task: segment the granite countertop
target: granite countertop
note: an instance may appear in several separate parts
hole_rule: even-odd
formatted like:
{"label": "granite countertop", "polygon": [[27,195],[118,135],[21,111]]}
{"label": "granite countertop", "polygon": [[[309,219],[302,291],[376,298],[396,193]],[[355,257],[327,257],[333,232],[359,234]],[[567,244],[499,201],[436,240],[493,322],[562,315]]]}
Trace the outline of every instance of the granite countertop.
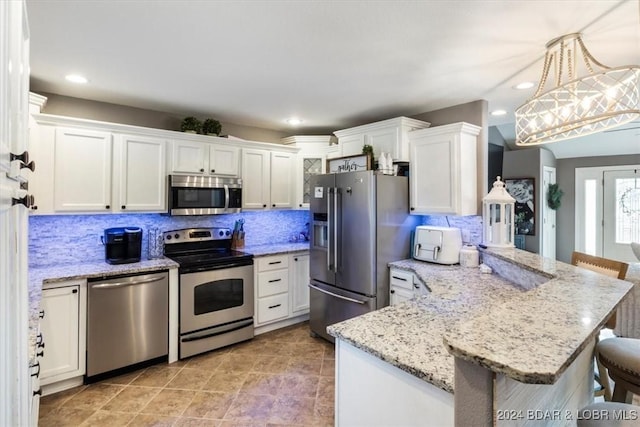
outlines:
{"label": "granite countertop", "polygon": [[153,271],[178,268],[178,264],[168,258],[162,258],[151,260],[145,260],[135,263],[112,265],[103,261],[85,262],[74,264],[63,264],[28,268],[29,307],[29,328],[30,350],[30,363],[35,362],[35,345],[38,328],[41,298],[43,285],[59,282],[82,279],[99,278],[124,274],[136,274]]}
{"label": "granite countertop", "polygon": [[510,280],[496,274],[483,274],[476,268],[432,264],[414,260],[406,260],[390,263],[392,267],[412,271],[433,292],[402,304],[380,310],[330,326],[329,333],[391,364],[448,392],[453,392],[454,376],[454,355],[526,383],[553,383],[595,335],[610,313],[631,288],[632,284],[516,249],[497,250],[491,249],[482,254],[486,262]]}
{"label": "granite countertop", "polygon": [[309,250],[309,241],[303,242],[279,243],[261,245],[249,245],[239,250],[250,253],[257,257],[262,256],[282,254],[287,253],[291,253]]}

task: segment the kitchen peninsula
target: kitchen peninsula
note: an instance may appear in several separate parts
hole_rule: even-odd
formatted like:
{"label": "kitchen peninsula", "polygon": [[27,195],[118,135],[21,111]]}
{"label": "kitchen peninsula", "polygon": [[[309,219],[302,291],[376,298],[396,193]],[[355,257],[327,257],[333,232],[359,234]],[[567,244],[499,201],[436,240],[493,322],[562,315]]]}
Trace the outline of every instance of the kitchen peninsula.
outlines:
{"label": "kitchen peninsula", "polygon": [[577,410],[592,400],[592,355],[595,338],[601,326],[632,287],[631,283],[614,279],[518,249],[488,249],[483,252],[483,262],[493,268],[493,274],[482,274],[478,269],[431,264],[410,260],[391,263],[392,267],[410,271],[430,290],[429,294],[399,305],[385,308],[329,327],[328,332],[336,338],[336,425],[458,425],[525,425],[537,422],[543,417],[552,424],[571,425]]}

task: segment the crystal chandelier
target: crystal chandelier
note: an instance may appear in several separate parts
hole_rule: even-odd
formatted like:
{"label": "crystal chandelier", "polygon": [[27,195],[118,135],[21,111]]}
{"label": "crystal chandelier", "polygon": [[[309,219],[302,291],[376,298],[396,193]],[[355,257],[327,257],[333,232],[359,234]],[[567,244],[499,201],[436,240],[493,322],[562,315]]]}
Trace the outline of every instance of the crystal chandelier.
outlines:
{"label": "crystal chandelier", "polygon": [[[534,96],[516,110],[516,144],[523,146],[542,144],[578,137],[609,129],[628,122],[640,117],[640,66],[636,65],[612,68],[604,65],[595,59],[586,48],[579,33],[572,33],[554,39],[547,43],[542,75]],[[552,68],[555,74],[555,87],[544,91]],[[583,62],[584,70],[577,70]]]}

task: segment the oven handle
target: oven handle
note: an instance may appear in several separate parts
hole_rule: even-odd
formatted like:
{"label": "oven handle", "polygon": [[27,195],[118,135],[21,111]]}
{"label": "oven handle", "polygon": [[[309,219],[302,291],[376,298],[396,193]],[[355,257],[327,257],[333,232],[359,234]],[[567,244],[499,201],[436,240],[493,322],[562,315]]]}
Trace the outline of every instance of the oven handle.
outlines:
{"label": "oven handle", "polygon": [[191,336],[181,339],[182,342],[188,342],[195,341],[212,337],[242,329],[248,326],[253,324],[253,318],[249,318],[235,323],[231,325],[226,325],[216,328],[215,327],[215,332],[209,332],[202,335]]}
{"label": "oven handle", "polygon": [[229,207],[230,197],[229,188],[227,184],[223,185],[225,192],[225,205],[224,209],[227,210]]}
{"label": "oven handle", "polygon": [[351,302],[357,303],[363,305],[365,304],[365,301],[362,301],[347,297],[342,296],[322,289],[311,284],[308,285],[308,286],[318,291],[331,296]]}
{"label": "oven handle", "polygon": [[162,280],[166,276],[154,276],[149,278],[141,280],[130,282],[126,282],[106,283],[94,285],[90,286],[94,289],[98,288],[100,289],[119,288],[117,287],[131,286],[154,282]]}

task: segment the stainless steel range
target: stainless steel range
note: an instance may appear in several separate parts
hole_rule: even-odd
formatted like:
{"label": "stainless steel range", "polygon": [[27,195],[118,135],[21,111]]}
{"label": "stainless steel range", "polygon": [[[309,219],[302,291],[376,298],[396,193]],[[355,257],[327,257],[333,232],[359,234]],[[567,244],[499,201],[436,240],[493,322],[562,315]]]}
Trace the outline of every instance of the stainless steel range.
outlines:
{"label": "stainless steel range", "polygon": [[184,358],[253,338],[254,334],[254,320],[253,255],[231,249],[231,230],[224,228],[192,228],[165,232],[163,236],[165,245],[164,254],[180,264],[179,271],[179,359]]}

